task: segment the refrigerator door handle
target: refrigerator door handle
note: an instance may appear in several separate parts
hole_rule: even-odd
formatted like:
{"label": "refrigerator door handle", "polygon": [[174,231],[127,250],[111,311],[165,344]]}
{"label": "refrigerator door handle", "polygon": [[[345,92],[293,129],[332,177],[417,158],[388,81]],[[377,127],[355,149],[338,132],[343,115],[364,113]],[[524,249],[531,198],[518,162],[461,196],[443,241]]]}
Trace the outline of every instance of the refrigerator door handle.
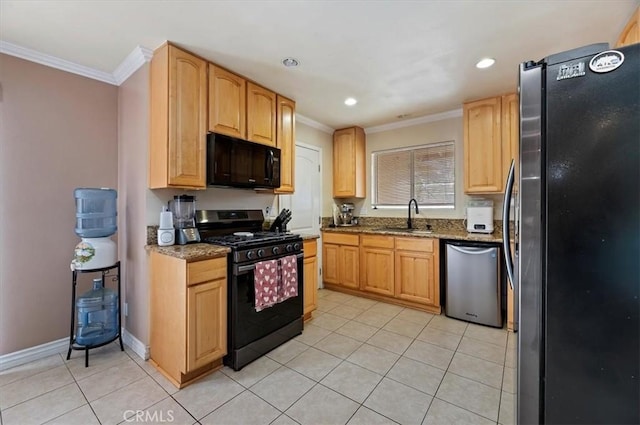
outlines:
{"label": "refrigerator door handle", "polygon": [[510,233],[509,228],[509,214],[513,188],[515,169],[515,160],[512,159],[505,189],[505,195],[503,205],[503,248],[506,267],[511,289],[514,289],[513,285],[514,279],[513,260],[510,249],[509,238]]}

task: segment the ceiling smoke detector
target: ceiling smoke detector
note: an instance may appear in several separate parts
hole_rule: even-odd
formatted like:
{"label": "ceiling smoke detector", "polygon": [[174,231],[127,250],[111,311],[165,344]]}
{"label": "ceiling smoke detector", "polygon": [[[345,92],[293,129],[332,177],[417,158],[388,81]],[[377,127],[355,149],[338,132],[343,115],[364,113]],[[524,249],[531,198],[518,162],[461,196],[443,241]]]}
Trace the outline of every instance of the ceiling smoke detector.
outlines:
{"label": "ceiling smoke detector", "polygon": [[482,58],[476,65],[476,67],[480,69],[483,69],[491,67],[495,62],[495,59],[491,58]]}
{"label": "ceiling smoke detector", "polygon": [[282,60],[282,64],[286,67],[296,67],[299,65],[299,61],[294,58],[290,57],[288,57]]}
{"label": "ceiling smoke detector", "polygon": [[348,106],[355,106],[353,105],[357,104],[357,100],[354,98],[350,97],[346,99],[345,98],[344,104]]}

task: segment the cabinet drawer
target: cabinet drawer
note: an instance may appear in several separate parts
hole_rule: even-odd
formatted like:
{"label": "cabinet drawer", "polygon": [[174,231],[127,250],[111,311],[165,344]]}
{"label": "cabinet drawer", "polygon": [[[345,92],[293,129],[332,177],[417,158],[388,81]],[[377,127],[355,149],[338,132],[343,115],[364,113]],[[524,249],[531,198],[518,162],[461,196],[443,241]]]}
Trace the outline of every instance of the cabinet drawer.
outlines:
{"label": "cabinet drawer", "polygon": [[434,239],[412,238],[395,238],[395,244],[396,250],[405,250],[425,252],[434,252]]}
{"label": "cabinet drawer", "polygon": [[394,247],[394,238],[389,236],[373,235],[361,235],[361,246],[393,249]]}
{"label": "cabinet drawer", "polygon": [[226,257],[222,257],[213,259],[188,263],[187,274],[187,284],[188,286],[199,283],[220,279],[226,279],[227,265],[226,261],[227,261]]}
{"label": "cabinet drawer", "polygon": [[335,233],[327,232],[323,233],[324,243],[330,243],[335,244],[344,245],[359,246],[359,235],[355,234]]}
{"label": "cabinet drawer", "polygon": [[315,239],[313,240],[307,240],[303,242],[304,258],[308,258],[313,257],[317,255],[317,243]]}

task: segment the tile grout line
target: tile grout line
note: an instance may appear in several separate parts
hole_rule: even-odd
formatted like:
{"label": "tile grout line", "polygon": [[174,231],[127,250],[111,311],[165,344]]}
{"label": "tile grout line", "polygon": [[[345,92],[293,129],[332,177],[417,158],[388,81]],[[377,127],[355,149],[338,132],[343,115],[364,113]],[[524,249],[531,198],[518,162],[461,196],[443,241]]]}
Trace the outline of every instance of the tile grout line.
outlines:
{"label": "tile grout line", "polygon": [[[88,400],[87,397],[82,390],[82,389],[78,383],[78,381],[71,371],[67,362],[70,361],[65,359],[61,353],[58,354],[63,358],[63,362],[69,373],[74,381],[75,384],[85,400],[86,400],[87,404],[91,410],[91,411],[98,422],[98,424],[102,424],[91,404]],[[49,422],[66,414],[74,410],[71,410],[71,411],[63,413],[63,414],[51,419]]]}

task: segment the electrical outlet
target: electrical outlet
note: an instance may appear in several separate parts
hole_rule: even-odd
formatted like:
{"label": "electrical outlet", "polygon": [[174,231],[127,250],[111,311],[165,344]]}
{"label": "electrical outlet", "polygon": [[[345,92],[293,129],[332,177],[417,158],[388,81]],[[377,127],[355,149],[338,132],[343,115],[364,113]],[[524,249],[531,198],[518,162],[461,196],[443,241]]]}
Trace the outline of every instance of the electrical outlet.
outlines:
{"label": "electrical outlet", "polygon": [[128,317],[128,303],[125,302],[123,306],[124,313],[125,317]]}
{"label": "electrical outlet", "polygon": [[267,206],[265,209],[265,214],[268,218],[270,216],[271,208],[272,207]]}

